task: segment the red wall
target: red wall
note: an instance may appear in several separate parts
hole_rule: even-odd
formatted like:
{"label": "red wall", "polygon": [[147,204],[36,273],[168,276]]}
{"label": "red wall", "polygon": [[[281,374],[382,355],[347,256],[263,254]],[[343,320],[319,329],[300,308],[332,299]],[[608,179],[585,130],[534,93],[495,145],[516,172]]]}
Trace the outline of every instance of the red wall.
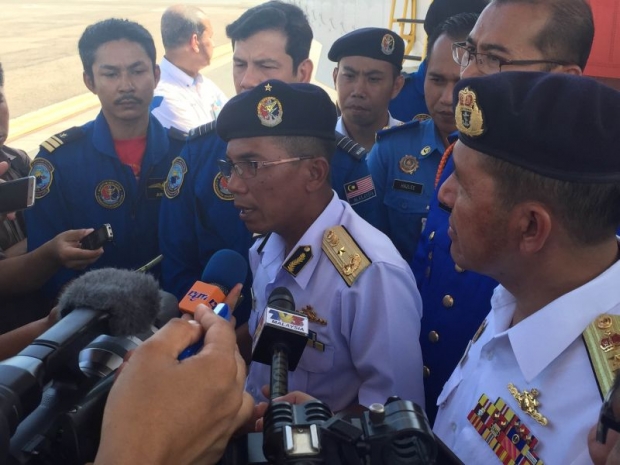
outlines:
{"label": "red wall", "polygon": [[593,46],[587,66],[585,70],[586,75],[604,78],[609,78],[604,81],[614,84],[613,80],[619,80],[616,84],[620,84],[620,1],[618,0],[590,0],[591,6],[593,11],[595,26],[595,34]]}

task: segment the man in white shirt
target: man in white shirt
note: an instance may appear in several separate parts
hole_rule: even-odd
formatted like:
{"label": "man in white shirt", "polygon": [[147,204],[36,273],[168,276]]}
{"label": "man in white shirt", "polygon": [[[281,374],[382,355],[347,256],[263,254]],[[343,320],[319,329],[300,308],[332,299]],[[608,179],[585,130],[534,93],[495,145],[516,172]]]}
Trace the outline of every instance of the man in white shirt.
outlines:
{"label": "man in white shirt", "polygon": [[[620,221],[620,162],[615,148],[620,145],[619,93],[588,78],[560,73],[504,72],[459,81],[455,89],[455,113],[459,137],[453,152],[455,170],[439,189],[439,200],[452,210],[449,219],[450,252],[458,267],[487,275],[501,283],[494,291],[491,310],[472,339],[436,402],[439,408],[433,431],[465,464],[495,464],[506,463],[590,464],[587,441],[588,432],[601,407],[602,394],[608,391],[620,358],[620,276],[619,243],[615,233]],[[491,56],[477,52],[475,59],[480,63]]]}
{"label": "man in white shirt", "polygon": [[161,17],[161,31],[165,54],[160,64],[161,78],[155,92],[151,108],[152,113],[165,128],[173,127],[186,132],[193,128],[214,121],[228,98],[211,80],[204,78],[199,71],[209,65],[213,52],[213,30],[209,20],[201,9],[190,5],[175,5],[168,8]]}

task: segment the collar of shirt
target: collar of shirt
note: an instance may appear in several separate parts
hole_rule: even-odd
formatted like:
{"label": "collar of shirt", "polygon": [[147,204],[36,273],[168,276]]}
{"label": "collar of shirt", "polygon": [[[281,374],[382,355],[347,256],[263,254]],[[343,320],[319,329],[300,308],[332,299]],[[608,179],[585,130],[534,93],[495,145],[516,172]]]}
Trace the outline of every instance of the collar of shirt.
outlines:
{"label": "collar of shirt", "polygon": [[203,77],[199,72],[196,78],[193,78],[165,58],[163,56],[160,66],[163,81],[173,81],[184,87],[192,87],[203,82]]}
{"label": "collar of shirt", "polygon": [[[347,131],[341,116],[339,116],[337,122],[335,131],[340,133],[348,137],[350,137]],[[402,124],[402,122],[392,117],[392,116],[388,111],[388,123],[387,127],[391,127],[396,126]]]}
{"label": "collar of shirt", "polygon": [[616,305],[620,298],[620,288],[617,284],[620,279],[620,260],[595,279],[553,301],[513,327],[508,329],[516,306],[516,298],[501,285],[496,289],[492,299],[492,309],[488,323],[494,336],[508,335],[515,356],[525,380],[529,383],[577,339],[591,322],[599,315],[607,312]]}
{"label": "collar of shirt", "polygon": [[[311,246],[313,256],[309,263],[300,271],[296,277],[291,276],[302,289],[305,289],[318,264],[322,249],[323,233],[326,228],[339,224],[343,213],[345,209],[343,204],[334,191],[332,200],[299,240],[285,259],[283,259],[285,246],[283,238],[276,233],[272,233],[261,253],[261,261],[265,267],[274,261],[279,259],[283,263],[301,246]],[[280,266],[277,273],[285,272]]]}

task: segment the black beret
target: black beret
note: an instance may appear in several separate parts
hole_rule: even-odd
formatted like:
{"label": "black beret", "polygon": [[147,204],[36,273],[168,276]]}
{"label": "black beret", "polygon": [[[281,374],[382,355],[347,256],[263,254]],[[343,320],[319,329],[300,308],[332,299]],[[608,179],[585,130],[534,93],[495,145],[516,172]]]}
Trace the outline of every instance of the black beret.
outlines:
{"label": "black beret", "polygon": [[502,72],[487,76],[460,80],[455,87],[454,98],[456,123],[460,142],[479,152],[495,157],[546,177],[572,182],[604,183],[620,181],[620,93],[589,78],[559,73],[517,72]]}
{"label": "black beret", "polygon": [[325,91],[316,85],[303,83],[287,84],[277,80],[270,80],[262,83],[251,90],[238,94],[226,103],[218,116],[216,128],[218,135],[225,141],[242,138],[278,136],[307,136],[330,140],[335,140],[335,129],[337,118],[335,105]]}
{"label": "black beret", "polygon": [[404,41],[398,34],[388,29],[369,27],[355,30],[341,37],[334,42],[328,53],[329,60],[339,62],[341,58],[349,56],[361,56],[389,62],[402,70],[402,63],[404,55]]}
{"label": "black beret", "polygon": [[489,0],[434,0],[429,7],[424,20],[424,30],[429,37],[439,25],[452,16],[462,13],[475,13],[480,14],[484,8],[488,5]]}

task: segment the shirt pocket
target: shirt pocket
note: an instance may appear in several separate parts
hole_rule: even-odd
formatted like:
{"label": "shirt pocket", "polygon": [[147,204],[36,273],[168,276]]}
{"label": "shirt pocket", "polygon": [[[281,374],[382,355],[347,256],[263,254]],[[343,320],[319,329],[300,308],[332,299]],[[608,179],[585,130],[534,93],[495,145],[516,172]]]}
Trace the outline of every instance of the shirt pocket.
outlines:
{"label": "shirt pocket", "polygon": [[298,365],[299,368],[312,374],[313,373],[319,374],[328,372],[334,367],[334,348],[330,345],[325,345],[323,351],[307,346],[305,349]]}
{"label": "shirt pocket", "polygon": [[387,187],[387,191],[384,198],[384,204],[391,210],[401,215],[420,214],[426,214],[429,200],[427,191],[429,190],[429,187],[420,182],[404,179],[393,179]]}

